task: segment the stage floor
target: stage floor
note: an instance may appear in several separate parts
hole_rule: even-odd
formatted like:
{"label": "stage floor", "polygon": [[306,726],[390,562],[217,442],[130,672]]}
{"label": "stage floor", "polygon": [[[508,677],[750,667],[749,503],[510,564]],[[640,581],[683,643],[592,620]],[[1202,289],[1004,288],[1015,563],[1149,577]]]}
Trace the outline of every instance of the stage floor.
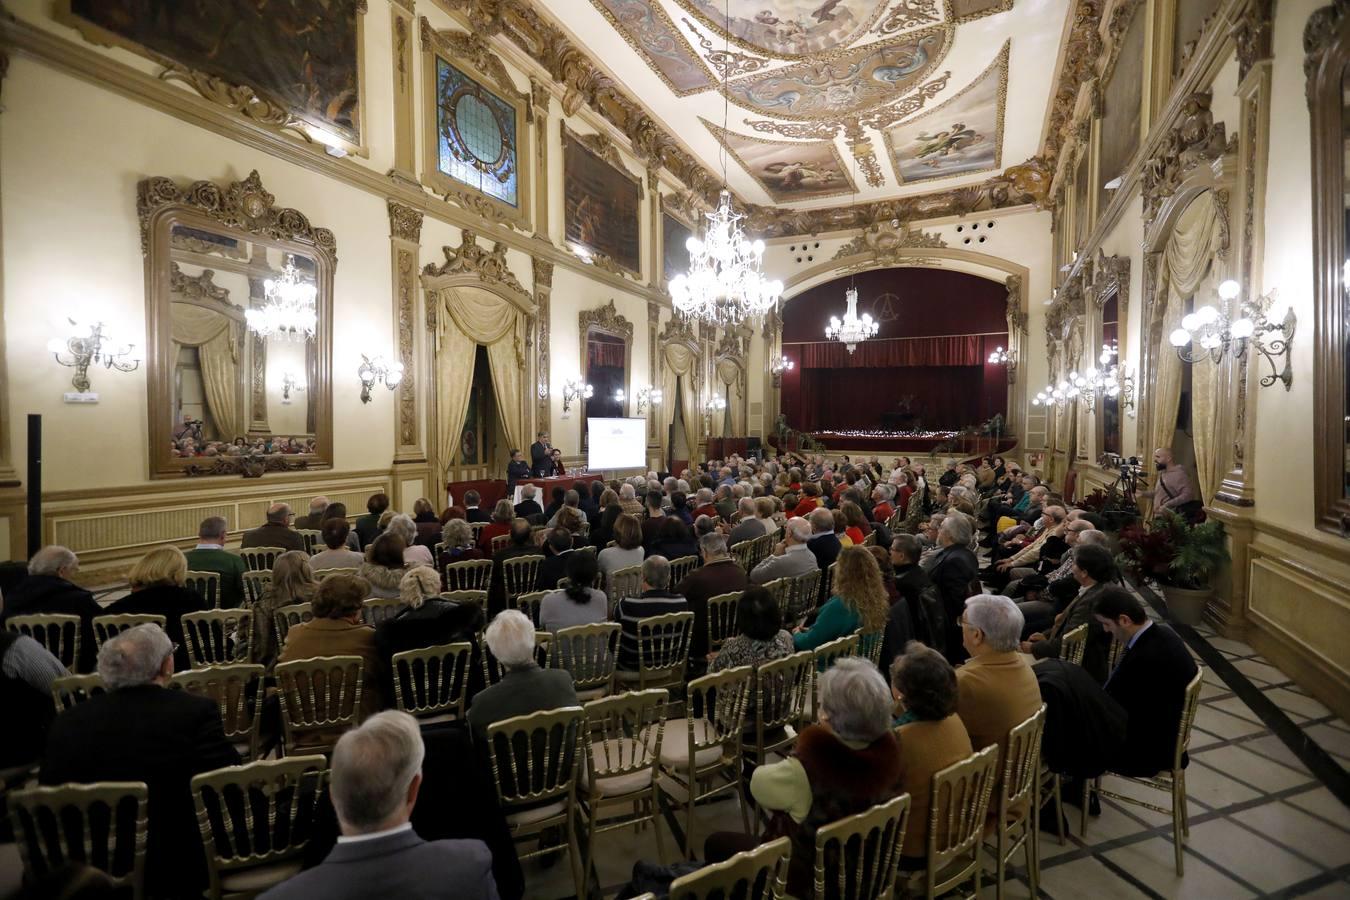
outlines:
{"label": "stage floor", "polygon": [[997,440],[991,437],[965,437],[954,431],[938,432],[901,432],[819,431],[810,433],[812,438],[824,444],[828,453],[853,452],[871,454],[893,453],[930,455],[940,448],[949,447],[944,453],[953,456],[970,456],[985,453],[1001,453],[1009,450],[1017,444],[1016,437],[1004,437]]}

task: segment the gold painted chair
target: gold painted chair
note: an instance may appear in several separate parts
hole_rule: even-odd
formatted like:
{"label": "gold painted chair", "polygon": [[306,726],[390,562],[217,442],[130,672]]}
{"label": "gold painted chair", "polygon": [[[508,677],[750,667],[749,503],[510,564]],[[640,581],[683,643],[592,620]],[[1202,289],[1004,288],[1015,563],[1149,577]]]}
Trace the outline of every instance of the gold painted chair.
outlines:
{"label": "gold painted chair", "polygon": [[100,650],[107,641],[128,629],[143,624],[156,624],[163,630],[166,625],[166,617],[162,615],[150,614],[107,614],[93,617],[92,622],[96,645]]}
{"label": "gold painted chair", "polygon": [[814,867],[814,899],[847,898],[854,900],[888,900],[895,886],[902,846],[911,808],[911,796],[905,793],[887,802],[821,827],[816,833]]}
{"label": "gold painted chair", "polygon": [[818,568],[793,578],[793,588],[788,617],[784,619],[784,627],[789,629],[803,620],[818,607],[820,588],[823,573]]}
{"label": "gold painted chair", "polygon": [[395,653],[391,661],[396,708],[416,717],[425,724],[464,718],[467,692],[473,654],[473,643],[457,642]]}
{"label": "gold painted chair", "polygon": [[306,602],[279,607],[274,611],[275,645],[278,649],[283,647],[290,628],[301,623],[311,621],[313,617],[312,607],[310,603]]}
{"label": "gold painted chair", "polygon": [[514,608],[516,598],[523,594],[535,591],[538,578],[538,569],[544,558],[542,555],[531,554],[503,559],[501,566],[505,599],[507,608]]}
{"label": "gold painted chair", "polygon": [[617,649],[622,627],[615,622],[599,622],[560,629],[552,636],[549,651],[549,662],[552,667],[567,670],[572,677],[578,700],[582,703],[604,697],[613,692],[617,660]]}
{"label": "gold painted chair", "polygon": [[912,877],[921,887],[926,900],[932,900],[973,879],[974,886],[970,896],[979,896],[981,872],[979,854],[993,782],[998,773],[999,747],[994,743],[961,762],[935,773],[933,777],[926,849],[926,868]]}
{"label": "gold painted chair", "polygon": [[297,529],[294,530],[303,538],[306,553],[312,556],[324,546],[322,539],[322,532],[317,529]]}
{"label": "gold painted chair", "polygon": [[400,598],[385,598],[371,597],[363,601],[362,608],[362,617],[365,624],[375,627],[395,617],[398,613],[407,608]]}
{"label": "gold painted chair", "polygon": [[786,626],[789,621],[789,612],[791,604],[793,588],[793,578],[784,576],[767,582],[762,586],[776,599],[782,621]]}
{"label": "gold painted chair", "polygon": [[271,587],[272,574],[270,569],[265,571],[245,571],[242,576],[244,591],[245,605],[252,606],[259,606]]}
{"label": "gold painted chair", "polygon": [[1121,779],[1160,791],[1170,797],[1169,807],[1158,806],[1136,798],[1101,789],[1101,778],[1097,779],[1096,789],[1099,795],[1171,816],[1176,875],[1181,878],[1184,873],[1184,840],[1189,837],[1189,821],[1184,762],[1191,740],[1193,726],[1198,707],[1205,670],[1200,667],[1185,689],[1182,712],[1174,750],[1172,768],[1151,777],[1137,777],[1108,772],[1107,776]]}
{"label": "gold painted chair", "polygon": [[866,658],[875,666],[879,667],[884,635],[884,631],[865,632],[860,628],[857,633],[858,639],[858,655]]}
{"label": "gold painted chair", "polygon": [[691,860],[700,849],[695,837],[695,806],[723,793],[733,794],[740,806],[745,833],[750,833],[749,812],[742,788],[742,736],[754,673],[752,667],[744,666],[725,670],[693,680],[687,686],[686,717],[668,720],[660,754],[661,790],[673,806],[684,810],[685,855]]}
{"label": "gold painted chair", "polygon": [[433,560],[439,561],[446,548],[446,545],[444,541],[436,541],[432,548],[432,554]]}
{"label": "gold painted chair", "polygon": [[328,762],[322,755],[308,755],[228,767],[195,775],[191,780],[191,789],[206,858],[209,881],[208,896],[214,900],[224,897],[253,897],[299,873],[313,829],[314,814],[326,783]]}
{"label": "gold painted chair", "polygon": [[606,590],[608,597],[609,609],[613,611],[620,600],[641,595],[642,575],[642,565],[620,568],[611,572],[606,580]]}
{"label": "gold painted chair", "polygon": [[887,520],[885,524],[887,529],[894,534],[898,531],[903,524],[906,518],[906,510],[896,510]]}
{"label": "gold painted chair", "polygon": [[508,608],[513,608],[525,614],[537,628],[539,624],[539,614],[541,601],[550,591],[531,591],[516,596],[513,601],[508,603]]}
{"label": "gold painted chair", "polygon": [[256,625],[253,611],[246,608],[236,608],[184,613],[179,617],[190,665],[194,669],[252,662],[252,651],[256,644],[253,638]]}
{"label": "gold painted chair", "polygon": [[707,647],[709,652],[719,651],[725,641],[736,635],[737,607],[743,592],[731,592],[710,597],[707,602]]}
{"label": "gold painted chair", "polygon": [[1088,624],[1084,623],[1064,634],[1061,639],[1060,656],[1065,661],[1081,666],[1085,653],[1088,635]]}
{"label": "gold painted chair", "polygon": [[753,567],[754,540],[745,540],[732,545],[729,549],[731,557],[748,573]]}
{"label": "gold painted chair", "polygon": [[328,753],[340,735],[360,720],[364,662],[359,655],[308,658],[277,664],[275,671],[282,715],[284,756],[312,753]]}
{"label": "gold painted chair", "polygon": [[1019,850],[1024,850],[1031,896],[1038,896],[1039,872],[1039,833],[1037,827],[1037,812],[1040,807],[1040,767],[1041,746],[1047,707],[1043,703],[1034,715],[1010,730],[1007,743],[1007,756],[1001,763],[1001,776],[999,794],[995,807],[994,828],[995,878],[996,900],[1004,900],[1008,866]]}
{"label": "gold painted chair", "polygon": [[[593,863],[596,841],[600,833],[632,825],[639,827],[650,821],[655,832],[659,861],[665,865],[666,855],[661,831],[658,780],[660,752],[669,693],[661,688],[627,693],[591,701],[584,705],[586,728],[583,744],[586,766],[580,786],[579,802],[585,812],[588,831],[587,852],[583,871],[590,872]],[[632,815],[620,815],[601,821],[601,811],[607,807],[631,808]]]}
{"label": "gold painted chair", "polygon": [[440,599],[457,604],[475,604],[486,617],[489,597],[487,590],[458,590],[443,592],[439,595]]}
{"label": "gold painted chair", "polygon": [[578,705],[511,718],[489,725],[486,731],[487,749],[499,801],[515,842],[542,837],[544,831],[557,829],[563,841],[555,846],[538,846],[535,850],[518,854],[521,861],[565,850],[571,865],[576,896],[585,896],[586,879],[583,873],[574,829],[578,775],[582,768],[580,757],[585,720],[584,710]]}
{"label": "gold painted chair", "polygon": [[812,705],[809,720],[814,722],[819,716],[819,687],[821,675],[840,658],[858,656],[859,634],[855,632],[819,645],[812,652],[814,663],[812,670],[813,682],[811,688]]}
{"label": "gold painted chair", "polygon": [[13,791],[5,797],[24,872],[29,879],[36,879],[69,862],[83,863],[105,872],[118,888],[129,889],[134,900],[144,897],[144,875],[148,817],[148,788],[143,782],[102,782],[87,784],[72,783]]}
{"label": "gold painted chair", "polygon": [[814,657],[810,651],[802,651],[755,666],[750,705],[755,711],[754,738],[742,746],[742,754],[757,765],[765,765],[771,753],[785,755],[795,742],[797,731],[802,727],[813,682]]}
{"label": "gold painted chair", "polygon": [[50,614],[11,615],[4,624],[7,629],[30,637],[41,644],[71,672],[76,672],[80,654],[82,637],[81,618],[76,615]]}
{"label": "gold painted chair", "polygon": [[330,576],[335,575],[349,575],[354,576],[359,574],[359,567],[332,567],[328,568],[313,569],[312,574],[317,581],[321,581]]}
{"label": "gold painted chair", "polygon": [[862,545],[863,547],[877,546],[877,531],[872,528],[864,538]]}
{"label": "gold painted chair", "polygon": [[474,544],[478,544],[481,536],[481,532],[486,528],[489,522],[471,522],[469,524],[471,531]]}
{"label": "gold painted chair", "polygon": [[639,619],[637,623],[639,668],[636,672],[624,670],[616,673],[618,680],[626,684],[636,681],[640,689],[663,687],[673,691],[684,684],[688,663],[688,654],[695,613],[684,611]]}
{"label": "gold painted chair", "polygon": [[776,840],[738,854],[723,862],[705,866],[672,882],[669,891],[669,900],[728,900],[733,897],[743,900],[779,900],[786,897],[786,882],[788,863],[791,852],[790,838],[782,837]]}
{"label": "gold painted chair", "polygon": [[[485,686],[491,686],[500,682],[503,674],[500,664],[490,650],[485,640],[481,640],[480,649],[480,658],[483,671]],[[549,664],[549,655],[552,636],[549,632],[535,630],[535,661],[542,668],[547,668]]]}
{"label": "gold painted chair", "polygon": [[447,563],[443,568],[444,584],[447,591],[458,591],[467,590],[489,592],[491,588],[493,561],[489,559],[482,560],[465,560]]}
{"label": "gold painted chair", "polygon": [[251,572],[265,572],[270,573],[274,567],[276,558],[286,552],[286,548],[278,547],[253,547],[251,548],[241,548],[238,552],[245,564],[247,570]]}
{"label": "gold painted chair", "polygon": [[213,608],[220,608],[221,595],[220,590],[221,576],[219,572],[196,571],[187,571],[185,586],[195,591]]}
{"label": "gold painted chair", "polygon": [[508,545],[511,539],[510,534],[495,535],[491,540],[490,548],[491,552],[494,556]]}
{"label": "gold painted chair", "polygon": [[833,596],[833,582],[835,573],[838,563],[834,561],[827,569],[823,571],[821,578],[821,585],[818,604],[822,606]]}
{"label": "gold painted chair", "polygon": [[58,714],[98,694],[108,691],[101,677],[95,674],[73,675],[62,676],[52,680],[51,692]]}
{"label": "gold painted chair", "polygon": [[696,555],[690,555],[670,560],[670,584],[672,589],[700,565],[700,558]]}
{"label": "gold painted chair", "polygon": [[209,698],[215,702],[221,716],[224,734],[245,760],[257,759],[259,755],[260,722],[264,688],[263,682],[265,670],[261,664],[240,663],[183,671],[173,675],[170,684],[189,693]]}

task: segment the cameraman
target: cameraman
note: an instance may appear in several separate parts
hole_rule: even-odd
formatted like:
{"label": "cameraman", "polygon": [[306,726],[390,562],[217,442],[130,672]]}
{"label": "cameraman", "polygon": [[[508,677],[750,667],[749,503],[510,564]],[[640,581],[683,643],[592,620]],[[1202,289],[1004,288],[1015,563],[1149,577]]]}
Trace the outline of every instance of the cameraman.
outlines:
{"label": "cameraman", "polygon": [[1155,518],[1161,515],[1164,511],[1176,513],[1188,521],[1193,521],[1202,509],[1203,503],[1196,497],[1187,470],[1175,462],[1170,448],[1158,448],[1154,454],[1154,463],[1159,472],[1154,495],[1152,513]]}
{"label": "cameraman", "polygon": [[190,414],[185,413],[182,418],[182,427],[174,433],[173,438],[176,442],[191,438],[199,446],[203,441],[202,426],[202,421],[197,419],[193,419]]}

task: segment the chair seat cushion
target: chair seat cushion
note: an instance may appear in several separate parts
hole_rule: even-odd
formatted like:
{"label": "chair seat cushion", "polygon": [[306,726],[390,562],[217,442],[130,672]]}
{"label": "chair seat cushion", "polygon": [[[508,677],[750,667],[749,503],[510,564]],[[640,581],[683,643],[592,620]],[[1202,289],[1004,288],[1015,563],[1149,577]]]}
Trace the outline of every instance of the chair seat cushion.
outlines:
{"label": "chair seat cushion", "polygon": [[596,688],[576,691],[578,702],[584,703],[589,701],[603,698],[609,694],[609,690],[608,686],[602,686]]}
{"label": "chair seat cushion", "polygon": [[615,674],[618,681],[626,683],[638,683],[641,679],[641,672],[636,670],[628,670],[618,669]]}
{"label": "chair seat cushion", "polygon": [[508,825],[513,827],[525,825],[544,820],[560,815],[566,810],[566,801],[558,801],[542,806],[509,813],[505,817]]}
{"label": "chair seat cushion", "polygon": [[[639,755],[635,749],[635,741],[629,737],[605,742],[595,742],[591,746],[593,764],[597,772],[631,765],[637,761]],[[597,796],[619,796],[651,787],[653,774],[648,756],[648,767],[641,770],[624,774],[608,776],[602,775],[596,779]],[[589,776],[587,772],[578,770],[579,786],[583,793],[589,793]]]}
{"label": "chair seat cushion", "polygon": [[[688,735],[691,721],[696,744],[702,744],[715,738],[706,720],[701,718],[691,720],[687,718],[678,718],[667,721],[660,749],[660,760],[663,765],[683,769],[689,767],[689,754]],[[721,743],[695,751],[694,766],[703,767],[716,763],[722,756]]]}
{"label": "chair seat cushion", "polygon": [[271,864],[239,869],[232,872],[222,873],[221,886],[226,892],[261,892],[290,878],[299,873],[303,867],[303,860],[295,859]]}

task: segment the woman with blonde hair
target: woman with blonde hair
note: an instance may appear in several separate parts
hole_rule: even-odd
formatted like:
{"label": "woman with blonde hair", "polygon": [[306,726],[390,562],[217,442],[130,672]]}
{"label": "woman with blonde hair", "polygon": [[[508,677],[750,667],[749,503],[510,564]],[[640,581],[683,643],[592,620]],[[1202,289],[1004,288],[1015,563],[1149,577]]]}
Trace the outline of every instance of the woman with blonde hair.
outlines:
{"label": "woman with blonde hair", "polygon": [[149,550],[133,566],[128,574],[131,590],[129,595],[111,604],[106,610],[107,614],[127,614],[160,615],[165,617],[165,632],[178,649],[175,653],[175,670],[185,670],[189,665],[180,619],[182,612],[193,612],[208,608],[202,596],[186,586],[187,560],[181,550],[172,546],[162,546]]}
{"label": "woman with blonde hair", "polygon": [[[441,582],[439,574],[429,567],[413,567],[406,572],[399,583],[399,597],[405,606],[396,615],[384,621],[375,629],[375,646],[386,676],[383,684],[386,707],[393,707],[395,699],[393,680],[399,674],[393,671],[392,658],[395,653],[472,640],[483,627],[484,610],[476,603],[457,603],[440,598]],[[406,693],[410,686],[406,681],[402,686]],[[443,677],[450,678],[448,671]]]}
{"label": "woman with blonde hair", "polygon": [[841,550],[835,566],[831,597],[821,608],[813,625],[807,630],[800,630],[793,636],[796,650],[807,650],[862,629],[860,652],[865,654],[871,640],[880,640],[885,627],[889,606],[878,563],[866,547],[848,547]]}
{"label": "woman with blonde hair", "polygon": [[273,567],[271,580],[259,601],[251,606],[254,614],[254,627],[257,635],[253,654],[255,661],[270,667],[274,662],[279,650],[275,638],[274,612],[286,606],[311,602],[319,584],[313,573],[310,557],[300,551],[289,551],[278,556]]}

